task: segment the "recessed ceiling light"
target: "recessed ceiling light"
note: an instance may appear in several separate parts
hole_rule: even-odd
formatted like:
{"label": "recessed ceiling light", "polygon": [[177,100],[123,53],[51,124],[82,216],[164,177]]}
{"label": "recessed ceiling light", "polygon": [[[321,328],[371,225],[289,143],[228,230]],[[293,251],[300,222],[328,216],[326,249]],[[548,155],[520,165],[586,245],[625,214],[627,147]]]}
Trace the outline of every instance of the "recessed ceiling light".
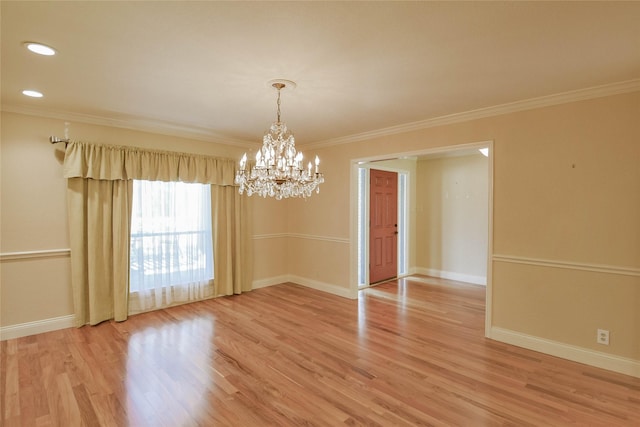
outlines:
{"label": "recessed ceiling light", "polygon": [[52,48],[43,44],[32,42],[26,42],[25,45],[27,49],[34,53],[47,56],[51,56],[56,54],[56,50]]}
{"label": "recessed ceiling light", "polygon": [[31,90],[23,90],[22,93],[27,96],[32,97],[39,98],[43,97],[43,94],[37,91]]}

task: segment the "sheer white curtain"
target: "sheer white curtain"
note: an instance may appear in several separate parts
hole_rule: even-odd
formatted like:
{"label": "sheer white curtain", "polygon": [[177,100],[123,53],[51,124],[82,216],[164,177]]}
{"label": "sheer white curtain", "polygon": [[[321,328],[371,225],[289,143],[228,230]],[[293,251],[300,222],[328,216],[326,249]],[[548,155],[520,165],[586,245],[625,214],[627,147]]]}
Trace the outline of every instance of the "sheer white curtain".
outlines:
{"label": "sheer white curtain", "polygon": [[130,243],[130,314],[146,311],[186,302],[204,299],[214,296],[213,280],[214,276],[212,242],[211,201],[210,185],[194,183],[150,181],[134,180],[133,185],[133,194]]}

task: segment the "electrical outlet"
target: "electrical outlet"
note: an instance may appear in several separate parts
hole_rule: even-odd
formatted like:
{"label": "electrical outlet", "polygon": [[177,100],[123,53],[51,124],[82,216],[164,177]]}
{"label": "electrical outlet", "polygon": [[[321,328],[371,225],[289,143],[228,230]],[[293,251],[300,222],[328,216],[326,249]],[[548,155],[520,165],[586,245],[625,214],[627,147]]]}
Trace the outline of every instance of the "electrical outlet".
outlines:
{"label": "electrical outlet", "polygon": [[609,345],[609,330],[599,329],[597,331],[597,343],[605,345]]}

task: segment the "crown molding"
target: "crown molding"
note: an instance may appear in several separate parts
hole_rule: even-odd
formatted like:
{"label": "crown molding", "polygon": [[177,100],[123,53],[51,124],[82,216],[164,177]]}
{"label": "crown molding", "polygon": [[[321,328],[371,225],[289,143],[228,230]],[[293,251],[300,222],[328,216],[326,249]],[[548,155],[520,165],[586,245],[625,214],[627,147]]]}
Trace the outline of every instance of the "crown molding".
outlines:
{"label": "crown molding", "polygon": [[[361,141],[434,127],[452,124],[532,109],[631,92],[640,91],[640,79],[625,81],[534,98],[427,119],[337,138],[301,144],[306,149],[315,149]],[[254,147],[256,142],[233,139],[204,128],[141,117],[128,116],[120,118],[110,118],[101,116],[31,107],[22,105],[12,105],[2,104],[2,111],[82,123],[121,128],[155,133],[246,148]]]}
{"label": "crown molding", "polygon": [[468,121],[522,111],[584,100],[632,92],[640,91],[640,79],[625,81],[539,97],[478,109],[423,120],[342,137],[305,144],[304,147],[314,149],[345,144],[387,136]]}
{"label": "crown molding", "polygon": [[2,111],[67,121],[72,122],[113,127],[160,134],[208,142],[213,142],[222,144],[247,148],[255,146],[255,142],[233,139],[204,128],[141,117],[127,116],[120,118],[112,118],[101,116],[57,110],[53,110],[28,106],[11,104],[2,104]]}

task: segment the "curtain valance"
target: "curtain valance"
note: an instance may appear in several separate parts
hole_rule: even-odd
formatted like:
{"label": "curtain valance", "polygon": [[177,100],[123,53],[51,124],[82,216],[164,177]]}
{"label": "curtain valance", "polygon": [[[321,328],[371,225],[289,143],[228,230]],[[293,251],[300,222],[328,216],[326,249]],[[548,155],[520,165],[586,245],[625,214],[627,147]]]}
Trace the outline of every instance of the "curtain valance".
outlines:
{"label": "curtain valance", "polygon": [[235,161],[230,159],[175,152],[150,150],[141,148],[88,143],[77,141],[70,141],[66,147],[63,172],[65,178],[86,178],[98,180],[141,180],[194,182],[226,186],[234,184],[235,168]]}

